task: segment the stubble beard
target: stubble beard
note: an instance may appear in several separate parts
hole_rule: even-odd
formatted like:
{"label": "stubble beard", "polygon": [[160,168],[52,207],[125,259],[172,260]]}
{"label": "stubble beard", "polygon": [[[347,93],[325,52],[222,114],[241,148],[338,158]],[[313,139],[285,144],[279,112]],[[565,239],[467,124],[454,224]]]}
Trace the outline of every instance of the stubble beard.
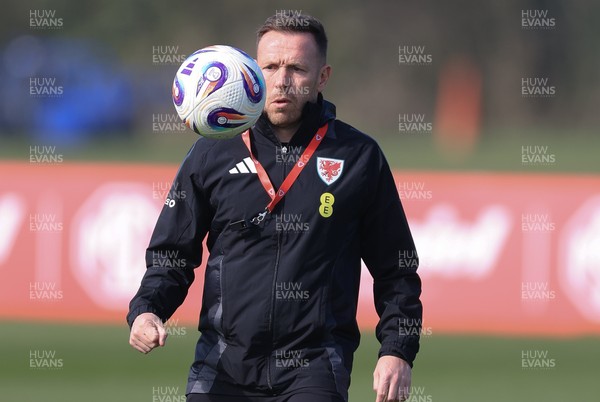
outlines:
{"label": "stubble beard", "polygon": [[301,119],[302,112],[302,108],[296,107],[296,105],[289,105],[283,108],[278,108],[271,104],[271,108],[266,110],[266,114],[269,121],[274,127],[281,128],[287,128],[292,127],[299,124]]}
{"label": "stubble beard", "polygon": [[300,111],[294,110],[295,111],[284,112],[286,111],[276,112],[267,112],[267,116],[272,126],[279,128],[287,128],[292,127],[299,124],[301,115]]}

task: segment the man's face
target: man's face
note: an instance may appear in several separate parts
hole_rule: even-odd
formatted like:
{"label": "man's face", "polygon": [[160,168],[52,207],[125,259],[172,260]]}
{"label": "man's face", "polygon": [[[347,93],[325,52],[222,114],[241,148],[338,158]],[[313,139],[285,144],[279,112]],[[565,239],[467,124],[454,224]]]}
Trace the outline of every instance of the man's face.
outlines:
{"label": "man's face", "polygon": [[265,77],[267,94],[265,111],[270,121],[275,127],[284,128],[289,128],[299,124],[303,107],[307,101],[313,102],[317,100],[318,93],[324,89],[330,73],[330,67],[324,64],[323,58],[319,54],[317,45],[311,33],[282,32],[270,31],[263,35],[258,44],[257,51],[257,61]]}

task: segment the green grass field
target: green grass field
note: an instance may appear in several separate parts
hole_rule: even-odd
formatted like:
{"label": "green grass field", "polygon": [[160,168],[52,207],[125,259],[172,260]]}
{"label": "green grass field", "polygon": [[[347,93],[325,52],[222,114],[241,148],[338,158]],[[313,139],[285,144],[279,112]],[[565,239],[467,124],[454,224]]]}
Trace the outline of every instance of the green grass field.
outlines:
{"label": "green grass field", "polygon": [[[499,129],[486,131],[471,153],[460,156],[453,154],[445,154],[436,145],[432,134],[411,134],[388,133],[388,135],[373,135],[377,139],[392,167],[400,169],[512,171],[546,173],[581,173],[592,174],[600,172],[600,164],[597,157],[597,151],[600,147],[600,136],[589,130],[568,130]],[[92,142],[79,148],[56,145],[56,153],[63,154],[65,162],[97,162],[108,163],[115,161],[129,163],[167,163],[178,165],[198,136],[190,131],[182,133],[160,133],[128,136],[114,136]],[[0,160],[7,159],[29,161],[29,145],[38,145],[21,137],[3,139],[0,149]],[[521,146],[546,146],[548,154],[555,154],[555,163],[549,164],[523,166],[521,158]]]}
{"label": "green grass field", "polygon": [[[193,326],[182,326],[173,331],[165,347],[145,356],[135,351],[127,344],[128,330],[127,326],[113,326],[25,323],[5,321],[0,324],[2,328],[0,383],[0,400],[8,402],[25,401],[63,402],[68,401],[126,401],[131,402],[170,401],[184,401],[185,382],[189,365],[192,361],[197,332]],[[479,402],[596,401],[599,388],[597,363],[600,359],[599,338],[586,338],[561,340],[532,338],[505,338],[474,336],[451,336],[434,333],[422,339],[422,350],[418,357],[413,374],[414,396],[409,400],[417,402]],[[372,373],[376,359],[377,341],[371,334],[364,334],[355,360],[350,398],[354,402],[374,401],[374,394],[371,389]],[[545,358],[553,361],[553,368],[522,368],[522,351],[547,352]],[[52,368],[31,368],[33,352],[33,366],[44,360],[43,365],[63,366]]]}

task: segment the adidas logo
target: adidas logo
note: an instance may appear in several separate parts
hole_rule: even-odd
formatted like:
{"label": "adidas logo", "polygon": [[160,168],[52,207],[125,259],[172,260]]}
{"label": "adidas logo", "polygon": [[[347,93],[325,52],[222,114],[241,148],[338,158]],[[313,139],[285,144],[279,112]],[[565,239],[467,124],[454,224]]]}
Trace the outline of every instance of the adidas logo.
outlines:
{"label": "adidas logo", "polygon": [[233,174],[244,173],[242,174],[252,173],[256,174],[257,173],[256,168],[254,163],[250,157],[245,157],[241,162],[237,163],[235,167],[229,170],[229,174]]}

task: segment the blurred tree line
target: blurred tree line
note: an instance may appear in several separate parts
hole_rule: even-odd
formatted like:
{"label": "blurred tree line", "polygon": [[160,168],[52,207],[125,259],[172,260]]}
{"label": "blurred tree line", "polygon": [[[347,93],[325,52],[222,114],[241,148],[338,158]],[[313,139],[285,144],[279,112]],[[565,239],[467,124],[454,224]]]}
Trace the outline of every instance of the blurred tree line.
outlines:
{"label": "blurred tree line", "polygon": [[[172,79],[178,65],[156,63],[152,58],[157,46],[171,46],[181,56],[211,44],[231,44],[255,54],[255,30],[268,16],[283,10],[298,10],[315,15],[324,22],[330,41],[329,62],[333,67],[333,77],[324,95],[337,104],[339,117],[368,132],[386,135],[398,133],[398,115],[404,113],[435,114],[440,75],[449,62],[457,58],[468,60],[479,71],[481,78],[481,120],[483,128],[518,127],[589,129],[599,124],[600,87],[599,72],[600,3],[592,0],[561,1],[557,0],[491,1],[461,0],[450,2],[390,0],[329,2],[317,0],[290,1],[272,0],[257,2],[222,0],[217,2],[140,0],[107,1],[93,0],[8,0],[0,16],[0,47],[5,67],[10,61],[6,50],[15,39],[24,36],[64,42],[67,47],[72,39],[89,43],[92,55],[126,76],[131,84],[132,121],[126,128],[132,131],[147,131],[153,114],[173,112],[170,96]],[[526,98],[521,95],[522,78],[545,77],[557,90],[552,98]],[[31,10],[52,10],[64,20],[60,29],[32,29],[29,20]],[[540,10],[556,21],[552,29],[524,29],[522,19],[524,10]],[[404,65],[398,62],[400,46],[421,46],[432,62],[421,65]],[[5,93],[0,101],[14,103]],[[37,74],[44,75],[44,62]]]}

